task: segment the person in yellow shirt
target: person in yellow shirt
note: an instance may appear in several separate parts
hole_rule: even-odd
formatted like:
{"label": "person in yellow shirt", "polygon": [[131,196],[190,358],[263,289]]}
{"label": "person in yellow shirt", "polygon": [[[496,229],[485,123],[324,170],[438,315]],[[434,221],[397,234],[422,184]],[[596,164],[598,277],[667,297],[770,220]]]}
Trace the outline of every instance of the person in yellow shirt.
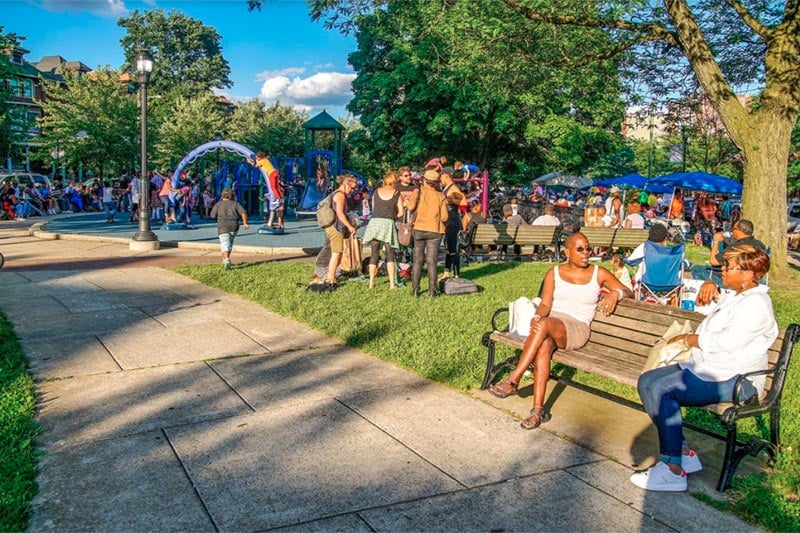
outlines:
{"label": "person in yellow shirt", "polygon": [[252,159],[248,159],[248,163],[260,169],[268,179],[269,187],[273,193],[273,197],[270,202],[270,212],[268,221],[266,225],[273,228],[273,222],[277,214],[277,229],[284,230],[284,195],[280,183],[279,174],[263,151],[256,152],[255,163]]}

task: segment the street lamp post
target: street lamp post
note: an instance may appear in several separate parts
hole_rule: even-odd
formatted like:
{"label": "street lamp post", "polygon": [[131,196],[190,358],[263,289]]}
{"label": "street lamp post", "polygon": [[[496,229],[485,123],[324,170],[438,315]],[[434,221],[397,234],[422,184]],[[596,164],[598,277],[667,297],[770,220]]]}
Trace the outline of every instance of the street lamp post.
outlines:
{"label": "street lamp post", "polygon": [[130,243],[131,250],[146,251],[159,249],[159,242],[157,236],[151,231],[151,217],[149,183],[147,168],[147,135],[146,131],[147,117],[147,84],[153,68],[153,59],[149,53],[142,51],[136,57],[135,63],[140,85],[141,132],[140,136],[141,150],[139,216],[139,226]]}

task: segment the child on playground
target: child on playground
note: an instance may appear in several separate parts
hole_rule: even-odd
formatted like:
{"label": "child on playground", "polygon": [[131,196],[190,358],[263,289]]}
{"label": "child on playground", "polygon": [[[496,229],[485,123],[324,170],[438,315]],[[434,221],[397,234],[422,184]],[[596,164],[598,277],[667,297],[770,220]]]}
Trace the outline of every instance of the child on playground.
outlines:
{"label": "child on playground", "polygon": [[204,215],[203,213],[204,218],[210,218],[211,209],[214,199],[211,193],[210,187],[205,187],[205,188],[202,194],[202,199],[203,203]]}
{"label": "child on playground", "polygon": [[228,271],[231,267],[230,256],[232,251],[233,243],[239,228],[239,218],[241,217],[244,229],[249,229],[248,219],[246,211],[239,203],[234,200],[234,195],[233,190],[229,188],[222,189],[220,201],[214,205],[211,211],[210,216],[217,219],[217,227],[221,250],[222,258],[222,268]]}
{"label": "child on playground", "polygon": [[[265,152],[260,151],[256,153],[255,160],[251,159],[247,160],[249,164],[260,168],[268,180],[270,188],[273,194],[273,199],[269,204],[270,212],[267,224],[268,227],[275,228],[280,230],[284,230],[284,196],[282,187],[281,187],[279,174],[267,157]],[[277,228],[273,224],[274,218],[277,214]]]}

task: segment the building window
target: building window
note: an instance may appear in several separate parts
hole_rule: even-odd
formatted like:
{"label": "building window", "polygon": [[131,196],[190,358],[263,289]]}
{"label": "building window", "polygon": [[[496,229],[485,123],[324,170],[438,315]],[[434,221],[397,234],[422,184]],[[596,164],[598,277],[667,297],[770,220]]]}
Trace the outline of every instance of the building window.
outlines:
{"label": "building window", "polygon": [[27,99],[33,99],[33,82],[28,79],[17,79],[13,78],[9,80],[9,87],[13,96],[15,97]]}
{"label": "building window", "polygon": [[8,82],[8,88],[11,89],[11,95],[17,98],[25,98],[29,100],[33,100],[33,81],[23,78],[19,79],[15,78],[11,78]]}
{"label": "building window", "polygon": [[20,85],[20,97],[28,99],[33,99],[33,84],[31,80],[27,79],[22,79]]}

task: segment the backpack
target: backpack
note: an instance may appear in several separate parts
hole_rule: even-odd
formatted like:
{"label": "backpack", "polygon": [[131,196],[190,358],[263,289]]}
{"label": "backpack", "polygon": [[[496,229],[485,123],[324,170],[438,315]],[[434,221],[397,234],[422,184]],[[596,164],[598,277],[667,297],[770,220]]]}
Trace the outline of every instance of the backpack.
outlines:
{"label": "backpack", "polygon": [[324,198],[317,204],[316,215],[318,225],[322,228],[326,228],[334,224],[336,218],[336,214],[332,206],[332,199],[336,191],[335,191]]}

